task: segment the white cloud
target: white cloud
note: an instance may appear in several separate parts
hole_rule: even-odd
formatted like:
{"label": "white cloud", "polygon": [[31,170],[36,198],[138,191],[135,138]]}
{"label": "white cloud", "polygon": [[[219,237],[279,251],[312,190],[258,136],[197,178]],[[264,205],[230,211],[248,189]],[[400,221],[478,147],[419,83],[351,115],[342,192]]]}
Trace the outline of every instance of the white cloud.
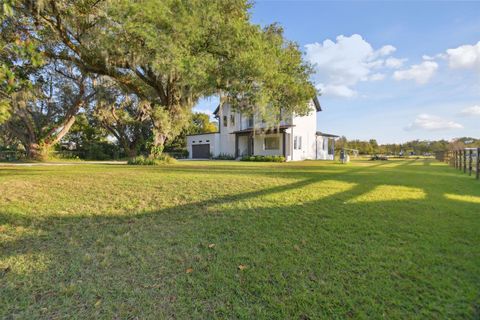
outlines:
{"label": "white cloud", "polygon": [[406,63],[407,59],[401,59],[390,57],[389,58],[385,60],[385,66],[387,67],[396,69],[402,67],[405,61]]}
{"label": "white cloud", "polygon": [[446,57],[448,60],[450,68],[455,69],[476,69],[480,72],[480,41],[475,45],[463,45],[453,49],[446,50]]}
{"label": "white cloud", "polygon": [[376,55],[381,56],[386,56],[390,55],[397,50],[396,49],[394,46],[390,45],[386,45],[376,51]]}
{"label": "white cloud", "polygon": [[313,64],[316,72],[315,80],[320,88],[324,90],[324,95],[334,95],[338,97],[353,97],[357,95],[354,86],[361,81],[377,81],[383,79],[378,70],[382,68],[392,68],[391,63],[388,66],[385,61],[391,58],[388,56],[395,52],[396,48],[390,45],[386,45],[376,50],[361,36],[357,34],[349,36],[340,35],[333,41],[328,39],[320,43],[312,43],[305,46],[307,60]]}
{"label": "white cloud", "polygon": [[357,96],[359,94],[354,90],[350,89],[348,86],[342,85],[325,85],[321,84],[317,86],[317,87],[323,95],[325,95],[344,98],[352,98]]}
{"label": "white cloud", "polygon": [[393,77],[396,80],[414,80],[418,84],[424,84],[428,82],[436,72],[438,68],[438,64],[433,61],[425,61],[420,64],[413,65],[408,69],[396,71],[394,72]]}
{"label": "white cloud", "polygon": [[460,114],[466,116],[480,116],[480,105],[474,105],[476,106],[468,107],[466,108],[461,111]]}
{"label": "white cloud", "polygon": [[462,129],[463,127],[461,124],[435,116],[426,114],[419,114],[416,118],[410,125],[406,127],[406,130],[414,130],[421,129],[431,131],[441,130],[458,129]]}
{"label": "white cloud", "polygon": [[386,75],[381,73],[374,73],[376,74],[372,74],[368,79],[371,81],[379,81],[385,79]]}

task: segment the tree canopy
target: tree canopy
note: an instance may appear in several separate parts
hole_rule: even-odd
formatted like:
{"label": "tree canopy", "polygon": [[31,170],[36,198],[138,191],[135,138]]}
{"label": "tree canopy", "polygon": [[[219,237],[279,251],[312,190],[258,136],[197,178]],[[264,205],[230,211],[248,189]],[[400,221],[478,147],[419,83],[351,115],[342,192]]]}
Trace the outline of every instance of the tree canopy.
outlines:
{"label": "tree canopy", "polygon": [[166,140],[175,138],[188,123],[193,106],[203,96],[220,95],[222,103],[228,102],[243,112],[260,112],[266,117],[277,114],[282,110],[304,114],[308,112],[308,102],[317,92],[309,80],[311,69],[302,59],[302,55],[297,45],[284,39],[282,27],[272,25],[263,29],[251,23],[249,13],[250,3],[245,0],[144,0],[140,1],[118,0],[44,0],[40,1],[24,0],[3,0],[2,43],[0,78],[2,98],[0,102],[0,118],[6,118],[12,105],[12,93],[21,90],[31,84],[31,75],[56,60],[68,65],[88,78],[95,78],[98,86],[107,83],[112,84],[126,97],[134,97],[151,126],[153,152],[161,153]]}

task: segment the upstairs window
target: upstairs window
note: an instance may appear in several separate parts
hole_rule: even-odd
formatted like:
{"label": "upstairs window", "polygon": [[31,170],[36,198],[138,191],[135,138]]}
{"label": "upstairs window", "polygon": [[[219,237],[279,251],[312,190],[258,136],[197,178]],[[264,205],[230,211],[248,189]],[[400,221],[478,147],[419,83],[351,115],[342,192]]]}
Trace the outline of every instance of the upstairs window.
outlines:
{"label": "upstairs window", "polygon": [[264,142],[264,149],[267,150],[278,150],[280,146],[279,139],[279,137],[265,137]]}
{"label": "upstairs window", "polygon": [[251,115],[248,119],[248,127],[253,127],[254,123],[253,115],[252,117]]}
{"label": "upstairs window", "polygon": [[223,126],[226,127],[228,126],[228,118],[225,114],[223,117]]}
{"label": "upstairs window", "polygon": [[295,136],[294,139],[294,150],[301,150],[302,148],[302,137],[300,136]]}
{"label": "upstairs window", "polygon": [[233,115],[230,115],[230,123],[233,127],[235,124],[235,115],[231,114]]}

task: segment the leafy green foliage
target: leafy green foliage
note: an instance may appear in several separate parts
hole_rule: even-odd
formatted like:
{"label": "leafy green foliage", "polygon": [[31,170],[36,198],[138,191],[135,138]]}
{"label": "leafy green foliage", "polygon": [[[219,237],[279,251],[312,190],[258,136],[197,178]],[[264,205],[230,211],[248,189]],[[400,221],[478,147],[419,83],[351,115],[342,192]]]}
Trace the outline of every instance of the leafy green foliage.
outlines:
{"label": "leafy green foliage", "polygon": [[8,100],[4,99],[2,100],[0,100],[0,124],[6,121],[10,116],[10,105]]}
{"label": "leafy green foliage", "polygon": [[177,162],[174,158],[166,154],[162,154],[157,157],[150,156],[148,157],[142,156],[138,156],[133,158],[129,158],[128,162],[128,165],[141,165],[152,166],[166,164],[173,164]]}
{"label": "leafy green foliage", "polygon": [[127,0],[101,1],[19,1],[15,5],[10,21],[20,21],[29,41],[34,38],[37,43],[27,50],[31,56],[40,49],[43,57],[70,63],[90,76],[113,82],[127,96],[134,96],[141,102],[151,125],[153,152],[162,152],[166,141],[175,139],[189,123],[191,110],[199,98],[220,93],[222,102],[226,100],[243,111],[277,115],[281,110],[292,111],[302,114],[308,112],[307,102],[317,93],[309,81],[310,67],[302,61],[301,52],[295,44],[285,40],[281,28],[274,25],[263,30],[250,22],[248,10],[251,5],[245,0],[224,1],[220,0],[205,1],[147,0],[139,2]]}
{"label": "leafy green foliage", "polygon": [[165,147],[165,151],[177,151],[182,150],[186,148],[186,136],[195,134],[208,133],[218,132],[218,124],[211,121],[209,115],[202,113],[196,112],[192,114],[188,124],[174,139],[168,140]]}
{"label": "leafy green foliage", "polygon": [[54,146],[63,138],[75,121],[76,115],[82,107],[87,106],[94,93],[92,81],[85,78],[79,70],[70,65],[55,61],[47,64],[33,73],[29,75],[30,89],[21,90],[10,95],[10,117],[2,126],[21,142],[29,157],[38,160],[45,158]]}
{"label": "leafy green foliage", "polygon": [[235,160],[235,156],[230,154],[222,153],[221,153],[217,156],[212,158],[215,160]]}
{"label": "leafy green foliage", "polygon": [[13,8],[16,3],[15,0],[0,1],[1,8],[0,9],[0,124],[4,122],[10,117],[13,100],[13,96],[17,93],[23,91],[28,91],[32,89],[32,85],[30,77],[46,62],[41,52],[38,48],[39,43],[35,37],[25,31],[25,27],[28,23],[26,18],[22,16],[15,16]]}
{"label": "leafy green foliage", "polygon": [[245,156],[241,158],[241,161],[264,162],[285,162],[285,157],[281,156],[268,156],[256,155],[254,156]]}
{"label": "leafy green foliage", "polygon": [[97,89],[96,103],[93,110],[94,118],[104,128],[115,138],[128,157],[134,157],[140,153],[148,153],[152,134],[152,122],[147,111],[147,102],[138,98],[136,95],[130,95],[110,85],[105,85]]}

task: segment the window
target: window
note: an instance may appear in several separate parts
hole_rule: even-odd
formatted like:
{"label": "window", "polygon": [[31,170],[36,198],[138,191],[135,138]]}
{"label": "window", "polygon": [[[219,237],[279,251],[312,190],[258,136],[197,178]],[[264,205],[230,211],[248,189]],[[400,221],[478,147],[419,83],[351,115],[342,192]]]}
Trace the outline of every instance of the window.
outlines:
{"label": "window", "polygon": [[279,142],[279,137],[266,137],[264,140],[264,149],[267,150],[278,150],[279,148],[280,143]]}
{"label": "window", "polygon": [[252,117],[251,115],[248,119],[248,127],[253,127],[254,123],[253,115]]}
{"label": "window", "polygon": [[302,148],[302,137],[300,136],[295,136],[294,139],[294,149],[297,150],[301,150]]}
{"label": "window", "polygon": [[233,115],[230,115],[230,122],[233,127],[235,124],[235,115],[231,114]]}
{"label": "window", "polygon": [[228,119],[226,115],[224,115],[223,118],[223,126],[226,127],[228,126]]}

